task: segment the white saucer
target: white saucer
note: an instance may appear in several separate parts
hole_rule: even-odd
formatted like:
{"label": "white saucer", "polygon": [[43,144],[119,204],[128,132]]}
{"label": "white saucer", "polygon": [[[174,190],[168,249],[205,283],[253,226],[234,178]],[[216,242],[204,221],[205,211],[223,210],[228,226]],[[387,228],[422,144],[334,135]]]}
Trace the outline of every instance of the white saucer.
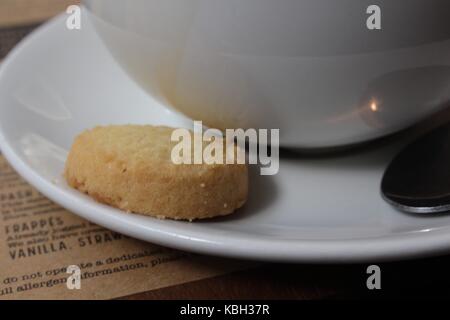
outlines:
{"label": "white saucer", "polygon": [[200,253],[263,260],[301,262],[347,262],[364,261],[373,262],[442,253],[450,249],[450,215],[428,218],[408,215],[395,211],[379,197],[379,186],[383,171],[401,143],[371,150],[357,151],[332,158],[316,158],[286,157],[281,161],[279,174],[273,177],[252,176],[250,201],[244,210],[228,218],[198,223],[166,221],[125,213],[97,203],[66,186],[61,176],[66,155],[74,136],[83,130],[100,124],[131,123],[145,123],[189,126],[189,121],[165,109],[150,98],[129,79],[114,62],[85,19],[82,31],[68,31],[63,17],[59,17],[39,29],[18,46],[2,65],[0,75],[0,147],[6,157],[18,172],[45,195],[75,213],[98,224],[127,235],[162,245]]}

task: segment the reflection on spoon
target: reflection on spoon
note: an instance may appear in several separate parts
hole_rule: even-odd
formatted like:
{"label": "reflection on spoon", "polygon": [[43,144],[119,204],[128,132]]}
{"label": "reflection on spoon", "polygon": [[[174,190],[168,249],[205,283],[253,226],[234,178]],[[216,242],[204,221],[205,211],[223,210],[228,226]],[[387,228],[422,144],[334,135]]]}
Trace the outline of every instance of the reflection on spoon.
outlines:
{"label": "reflection on spoon", "polygon": [[413,213],[438,213],[450,211],[450,123],[436,129],[415,141],[404,149],[391,163],[386,171],[382,181],[381,188],[382,194],[384,199],[395,207],[403,211]]}

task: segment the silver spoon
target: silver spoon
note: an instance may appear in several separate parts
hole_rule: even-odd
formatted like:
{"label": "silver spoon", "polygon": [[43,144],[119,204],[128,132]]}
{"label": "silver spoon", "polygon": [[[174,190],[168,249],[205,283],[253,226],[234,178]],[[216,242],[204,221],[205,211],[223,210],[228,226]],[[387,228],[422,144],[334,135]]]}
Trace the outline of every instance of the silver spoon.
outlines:
{"label": "silver spoon", "polygon": [[411,213],[421,213],[425,214],[436,213],[440,213],[450,211],[450,125],[448,124],[433,130],[415,141],[398,154],[387,168],[381,183],[381,191],[384,199],[399,210]]}

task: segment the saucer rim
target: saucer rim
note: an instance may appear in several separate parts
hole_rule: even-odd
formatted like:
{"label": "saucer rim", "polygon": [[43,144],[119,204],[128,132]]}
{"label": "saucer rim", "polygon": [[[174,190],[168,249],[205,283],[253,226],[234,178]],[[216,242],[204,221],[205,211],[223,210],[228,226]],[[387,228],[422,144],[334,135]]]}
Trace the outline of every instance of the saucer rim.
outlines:
{"label": "saucer rim", "polygon": [[[290,240],[261,238],[256,236],[239,236],[235,231],[234,236],[209,233],[206,239],[202,239],[202,235],[194,230],[180,230],[181,228],[155,219],[153,229],[133,223],[132,219],[127,219],[127,214],[123,213],[116,209],[103,205],[86,201],[80,201],[81,197],[67,191],[48,181],[31,168],[14,149],[5,134],[4,128],[0,126],[0,149],[7,160],[11,165],[22,177],[46,196],[63,207],[82,217],[107,228],[148,242],[173,248],[204,254],[253,260],[284,262],[340,263],[401,260],[411,258],[430,256],[450,251],[450,226],[434,229],[429,232],[406,232],[399,234],[360,239]],[[59,24],[64,17],[62,14],[39,27],[19,43],[2,62],[0,68],[0,85],[8,80],[5,75],[9,69],[13,67],[18,57],[46,35],[47,31]]]}

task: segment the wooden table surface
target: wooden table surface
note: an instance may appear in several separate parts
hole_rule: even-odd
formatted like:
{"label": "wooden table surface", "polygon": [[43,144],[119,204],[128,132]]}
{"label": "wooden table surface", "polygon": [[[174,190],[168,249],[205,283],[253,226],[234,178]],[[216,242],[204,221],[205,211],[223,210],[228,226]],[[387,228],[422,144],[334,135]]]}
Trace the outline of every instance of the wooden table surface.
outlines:
{"label": "wooden table surface", "polygon": [[[254,269],[234,273],[219,277],[152,291],[122,298],[126,299],[323,299],[328,298],[337,299],[386,296],[391,298],[412,297],[450,297],[449,287],[450,279],[447,270],[450,266],[450,257],[443,257],[384,264],[372,263],[380,266],[382,271],[382,289],[376,292],[368,290],[366,286],[367,275],[366,270],[369,264],[337,265],[304,265],[262,264]],[[71,3],[78,3],[78,0],[0,0],[0,61],[11,48],[25,35],[45,20],[63,10]]]}

